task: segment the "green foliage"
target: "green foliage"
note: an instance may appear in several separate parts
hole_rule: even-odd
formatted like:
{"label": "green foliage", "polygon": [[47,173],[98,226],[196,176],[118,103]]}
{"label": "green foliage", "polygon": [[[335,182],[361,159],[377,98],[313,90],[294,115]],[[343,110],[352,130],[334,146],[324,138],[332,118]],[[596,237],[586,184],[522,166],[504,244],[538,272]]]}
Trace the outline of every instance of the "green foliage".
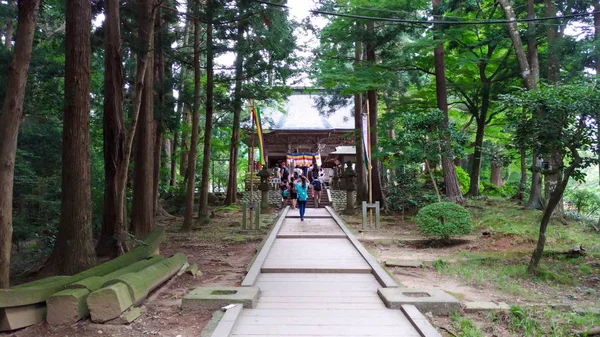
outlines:
{"label": "green foliage", "polygon": [[470,234],[472,230],[472,225],[471,214],[461,206],[450,202],[441,202],[432,204],[421,209],[416,216],[416,220],[419,229],[423,234],[436,237],[442,239],[447,239],[453,236]]}
{"label": "green foliage", "polygon": [[484,337],[484,334],[474,322],[470,319],[466,317],[460,316],[459,314],[453,313],[450,317],[452,321],[452,325],[457,331],[457,336],[466,337]]}
{"label": "green foliage", "polygon": [[519,306],[511,306],[509,313],[509,326],[512,330],[516,332],[521,333],[525,336],[537,336],[542,334],[542,328],[539,322],[533,318],[531,313],[526,309]]}
{"label": "green foliage", "polygon": [[456,166],[456,173],[460,189],[462,194],[466,194],[468,191],[469,187],[470,177],[469,175],[462,167]]}
{"label": "green foliage", "polygon": [[597,213],[598,210],[600,210],[600,193],[596,190],[589,188],[575,188],[568,191],[565,196],[565,201],[573,206],[576,210],[579,215],[589,215]]}

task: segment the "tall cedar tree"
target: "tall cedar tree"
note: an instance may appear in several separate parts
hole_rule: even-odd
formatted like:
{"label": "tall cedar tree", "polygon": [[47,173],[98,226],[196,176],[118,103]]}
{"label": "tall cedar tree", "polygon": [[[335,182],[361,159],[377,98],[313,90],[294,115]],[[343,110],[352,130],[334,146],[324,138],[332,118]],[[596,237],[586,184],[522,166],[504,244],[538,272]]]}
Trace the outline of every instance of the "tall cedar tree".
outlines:
{"label": "tall cedar tree", "polygon": [[[443,172],[446,191],[446,196],[454,202],[461,203],[463,199],[458,182],[453,156],[449,131],[449,121],[445,72],[444,55],[444,45],[442,41],[434,48],[435,77],[436,81],[436,91],[437,105],[438,109],[442,111],[444,116],[442,128],[443,138],[441,151]],[[434,18],[441,19],[441,0],[432,0]],[[434,38],[439,39],[441,34],[442,25],[434,25],[437,34]]]}
{"label": "tall cedar tree", "polygon": [[214,5],[214,0],[207,0],[207,18],[208,22],[207,27],[207,50],[206,54],[207,59],[206,63],[207,71],[206,96],[206,110],[204,134],[204,144],[200,191],[198,219],[202,222],[208,221],[208,201],[209,179],[209,169],[211,153],[211,140],[212,136],[214,96],[213,94],[214,88],[214,72],[213,68],[214,60],[213,35]]}
{"label": "tall cedar tree", "polygon": [[[200,25],[198,17],[194,18],[194,102],[192,122],[192,135],[191,139],[188,163],[186,197],[185,204],[184,223],[183,221],[182,231],[190,231],[193,223],[195,184],[197,157],[199,124],[200,96]],[[195,5],[199,5],[197,1]]]}
{"label": "tall cedar tree", "polygon": [[[142,93],[138,125],[136,130],[135,141],[133,198],[131,231],[138,237],[143,236],[150,232],[154,224],[154,190],[153,186],[154,176],[154,161],[153,154],[154,140],[153,136],[154,120],[154,53],[150,52],[147,56],[146,70],[144,78],[144,87]],[[153,0],[137,0],[140,18],[139,33],[139,41],[142,45],[138,58],[144,57],[145,53],[154,49],[153,29],[148,27],[153,27]],[[142,71],[143,65],[138,64],[138,72]]]}
{"label": "tall cedar tree", "polygon": [[[180,159],[180,174],[184,176],[184,180],[187,179],[187,172],[189,153],[189,132],[187,131],[187,127],[191,127],[192,119],[188,105],[185,101],[185,79],[187,75],[187,67],[183,64],[181,64],[179,91],[180,94],[178,99],[177,110],[177,116],[182,116],[182,122]],[[182,43],[183,47],[188,45],[190,20],[186,20]]]}
{"label": "tall cedar tree", "polygon": [[[370,139],[371,150],[373,154],[379,150],[378,139],[378,115],[377,90],[370,90],[367,92],[367,96],[369,107]],[[371,163],[372,168],[371,172],[372,195],[373,201],[379,201],[383,207],[386,207],[385,198],[383,193],[381,177],[382,170],[380,161],[371,154]],[[376,54],[375,47],[371,39],[369,39],[366,44],[367,61],[376,64]],[[367,30],[372,34],[374,34],[374,22],[367,23]]]}
{"label": "tall cedar tree", "polygon": [[240,129],[240,125],[242,106],[242,83],[244,56],[243,49],[245,25],[245,20],[241,19],[244,15],[243,8],[243,1],[238,1],[239,15],[240,17],[237,28],[236,47],[235,76],[234,101],[233,118],[233,125],[230,148],[229,160],[230,166],[228,172],[228,176],[227,191],[225,201],[226,205],[237,203],[237,165],[239,153]]}
{"label": "tall cedar tree", "polygon": [[2,112],[0,116],[0,288],[7,288],[9,284],[9,271],[12,242],[12,208],[15,159],[18,133],[23,114],[23,104],[29,66],[32,50],[32,45],[37,19],[39,4],[39,0],[21,0],[18,5],[18,20],[15,47],[11,62],[8,68],[7,83],[11,83],[6,89]]}
{"label": "tall cedar tree", "polygon": [[[527,90],[534,90],[537,86],[539,79],[539,64],[537,58],[537,47],[533,37],[530,36],[534,30],[529,26],[528,34],[529,38],[528,53],[534,57],[527,58],[516,22],[512,22],[507,24],[509,32],[524,82],[524,85]],[[541,197],[541,174],[537,171],[532,172],[532,181],[530,193],[530,198],[527,204],[529,208],[542,208]],[[506,19],[515,21],[516,17],[512,6],[508,0],[498,0],[505,12]],[[534,14],[528,3],[528,17],[533,18]],[[520,153],[522,157],[521,162],[523,168],[525,151],[521,148]],[[534,154],[533,158],[535,164],[537,161],[537,156]],[[528,0],[529,3],[534,0]]]}
{"label": "tall cedar tree", "polygon": [[153,131],[154,138],[153,155],[153,207],[155,216],[160,208],[159,201],[159,196],[158,189],[160,178],[163,132],[164,128],[163,119],[165,103],[165,90],[164,86],[165,76],[165,66],[164,37],[163,26],[165,25],[165,21],[162,16],[162,9],[158,7],[155,22],[155,46],[154,50],[155,56],[154,68],[155,92],[154,90],[155,102],[159,105],[153,109],[154,120]]}
{"label": "tall cedar tree", "polygon": [[119,220],[123,218],[122,209],[123,200],[120,198],[118,172],[125,162],[124,154],[125,150],[126,133],[124,117],[123,94],[123,67],[121,53],[121,46],[119,0],[105,0],[105,19],[104,23],[105,37],[104,106],[103,125],[105,182],[104,189],[104,198],[103,221],[100,236],[96,250],[99,256],[113,256],[118,254],[117,247],[113,239]]}
{"label": "tall cedar tree", "polygon": [[55,246],[46,266],[59,274],[73,274],[94,266],[96,262],[96,257],[92,239],[92,226],[90,140],[90,87],[91,47],[90,43],[91,21],[91,2],[84,0],[67,0],[66,5],[65,77],[65,104],[63,134],[61,220]]}
{"label": "tall cedar tree", "polygon": [[[363,100],[364,94],[360,93],[354,93],[354,109],[355,135],[355,140],[356,166],[355,164],[356,172],[356,199],[358,204],[362,203],[362,201],[368,201],[366,174],[364,159],[364,152],[362,136],[362,126]],[[356,71],[359,66],[362,59],[363,50],[362,49],[362,42],[358,38],[355,43],[355,51],[354,66]],[[358,23],[356,24],[357,36],[359,36],[362,24]]]}

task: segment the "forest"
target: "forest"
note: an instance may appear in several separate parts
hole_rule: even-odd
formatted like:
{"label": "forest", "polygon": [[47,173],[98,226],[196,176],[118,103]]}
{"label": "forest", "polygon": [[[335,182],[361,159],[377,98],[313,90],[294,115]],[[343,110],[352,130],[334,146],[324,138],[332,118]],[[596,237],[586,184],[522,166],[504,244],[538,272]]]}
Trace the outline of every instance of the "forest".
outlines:
{"label": "forest", "polygon": [[[318,104],[323,117],[339,107],[353,108],[356,124],[355,145],[358,155],[366,151],[360,130],[362,114],[369,110],[372,201],[380,201],[385,215],[395,219],[413,216],[420,209],[438,202],[452,202],[470,209],[490,199],[520,210],[536,210],[526,268],[527,277],[539,276],[550,227],[578,228],[590,241],[581,243],[589,253],[600,253],[599,119],[600,115],[600,3],[596,0],[446,0],[418,1],[396,0],[318,0],[298,17],[294,0],[92,0],[7,0],[0,3],[0,91],[4,102],[0,117],[0,289],[22,282],[22,275],[71,275],[128,252],[166,216],[177,216],[178,231],[202,235],[218,206],[239,205],[249,176],[248,146],[242,141],[250,136],[250,101],[264,107],[281,105],[298,85],[322,89],[329,95]],[[356,156],[356,205],[370,198],[365,157]]]}

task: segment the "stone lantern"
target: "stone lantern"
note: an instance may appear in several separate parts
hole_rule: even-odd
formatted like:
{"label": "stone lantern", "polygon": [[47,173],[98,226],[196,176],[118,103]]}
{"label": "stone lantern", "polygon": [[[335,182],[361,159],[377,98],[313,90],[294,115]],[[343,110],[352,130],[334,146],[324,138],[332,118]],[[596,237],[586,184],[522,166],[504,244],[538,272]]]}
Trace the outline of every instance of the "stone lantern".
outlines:
{"label": "stone lantern", "polygon": [[265,210],[269,208],[269,200],[268,193],[270,188],[268,182],[270,175],[265,164],[262,168],[257,174],[260,178],[260,183],[258,187],[258,188],[261,192],[261,210]]}
{"label": "stone lantern", "polygon": [[332,189],[335,190],[339,190],[340,188],[340,179],[339,175],[338,168],[336,165],[333,169],[333,172],[334,174],[332,178]]}
{"label": "stone lantern", "polygon": [[355,184],[356,182],[356,173],[352,167],[352,162],[348,161],[346,164],[347,166],[344,171],[342,175],[342,188],[346,190],[346,198],[347,196],[346,204],[346,208],[344,213],[349,214],[354,214],[354,202],[355,198],[354,196],[356,188]]}

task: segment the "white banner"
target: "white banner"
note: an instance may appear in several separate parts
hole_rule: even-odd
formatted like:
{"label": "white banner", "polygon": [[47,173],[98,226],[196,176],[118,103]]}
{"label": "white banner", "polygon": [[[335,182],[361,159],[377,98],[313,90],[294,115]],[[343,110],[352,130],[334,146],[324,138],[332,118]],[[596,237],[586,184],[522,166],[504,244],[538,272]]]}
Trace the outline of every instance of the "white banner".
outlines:
{"label": "white banner", "polygon": [[[365,161],[365,165],[368,169],[371,165],[371,161],[369,156],[370,150],[370,133],[367,114],[362,113],[362,136],[364,152]],[[356,155],[361,155],[357,153]]]}

